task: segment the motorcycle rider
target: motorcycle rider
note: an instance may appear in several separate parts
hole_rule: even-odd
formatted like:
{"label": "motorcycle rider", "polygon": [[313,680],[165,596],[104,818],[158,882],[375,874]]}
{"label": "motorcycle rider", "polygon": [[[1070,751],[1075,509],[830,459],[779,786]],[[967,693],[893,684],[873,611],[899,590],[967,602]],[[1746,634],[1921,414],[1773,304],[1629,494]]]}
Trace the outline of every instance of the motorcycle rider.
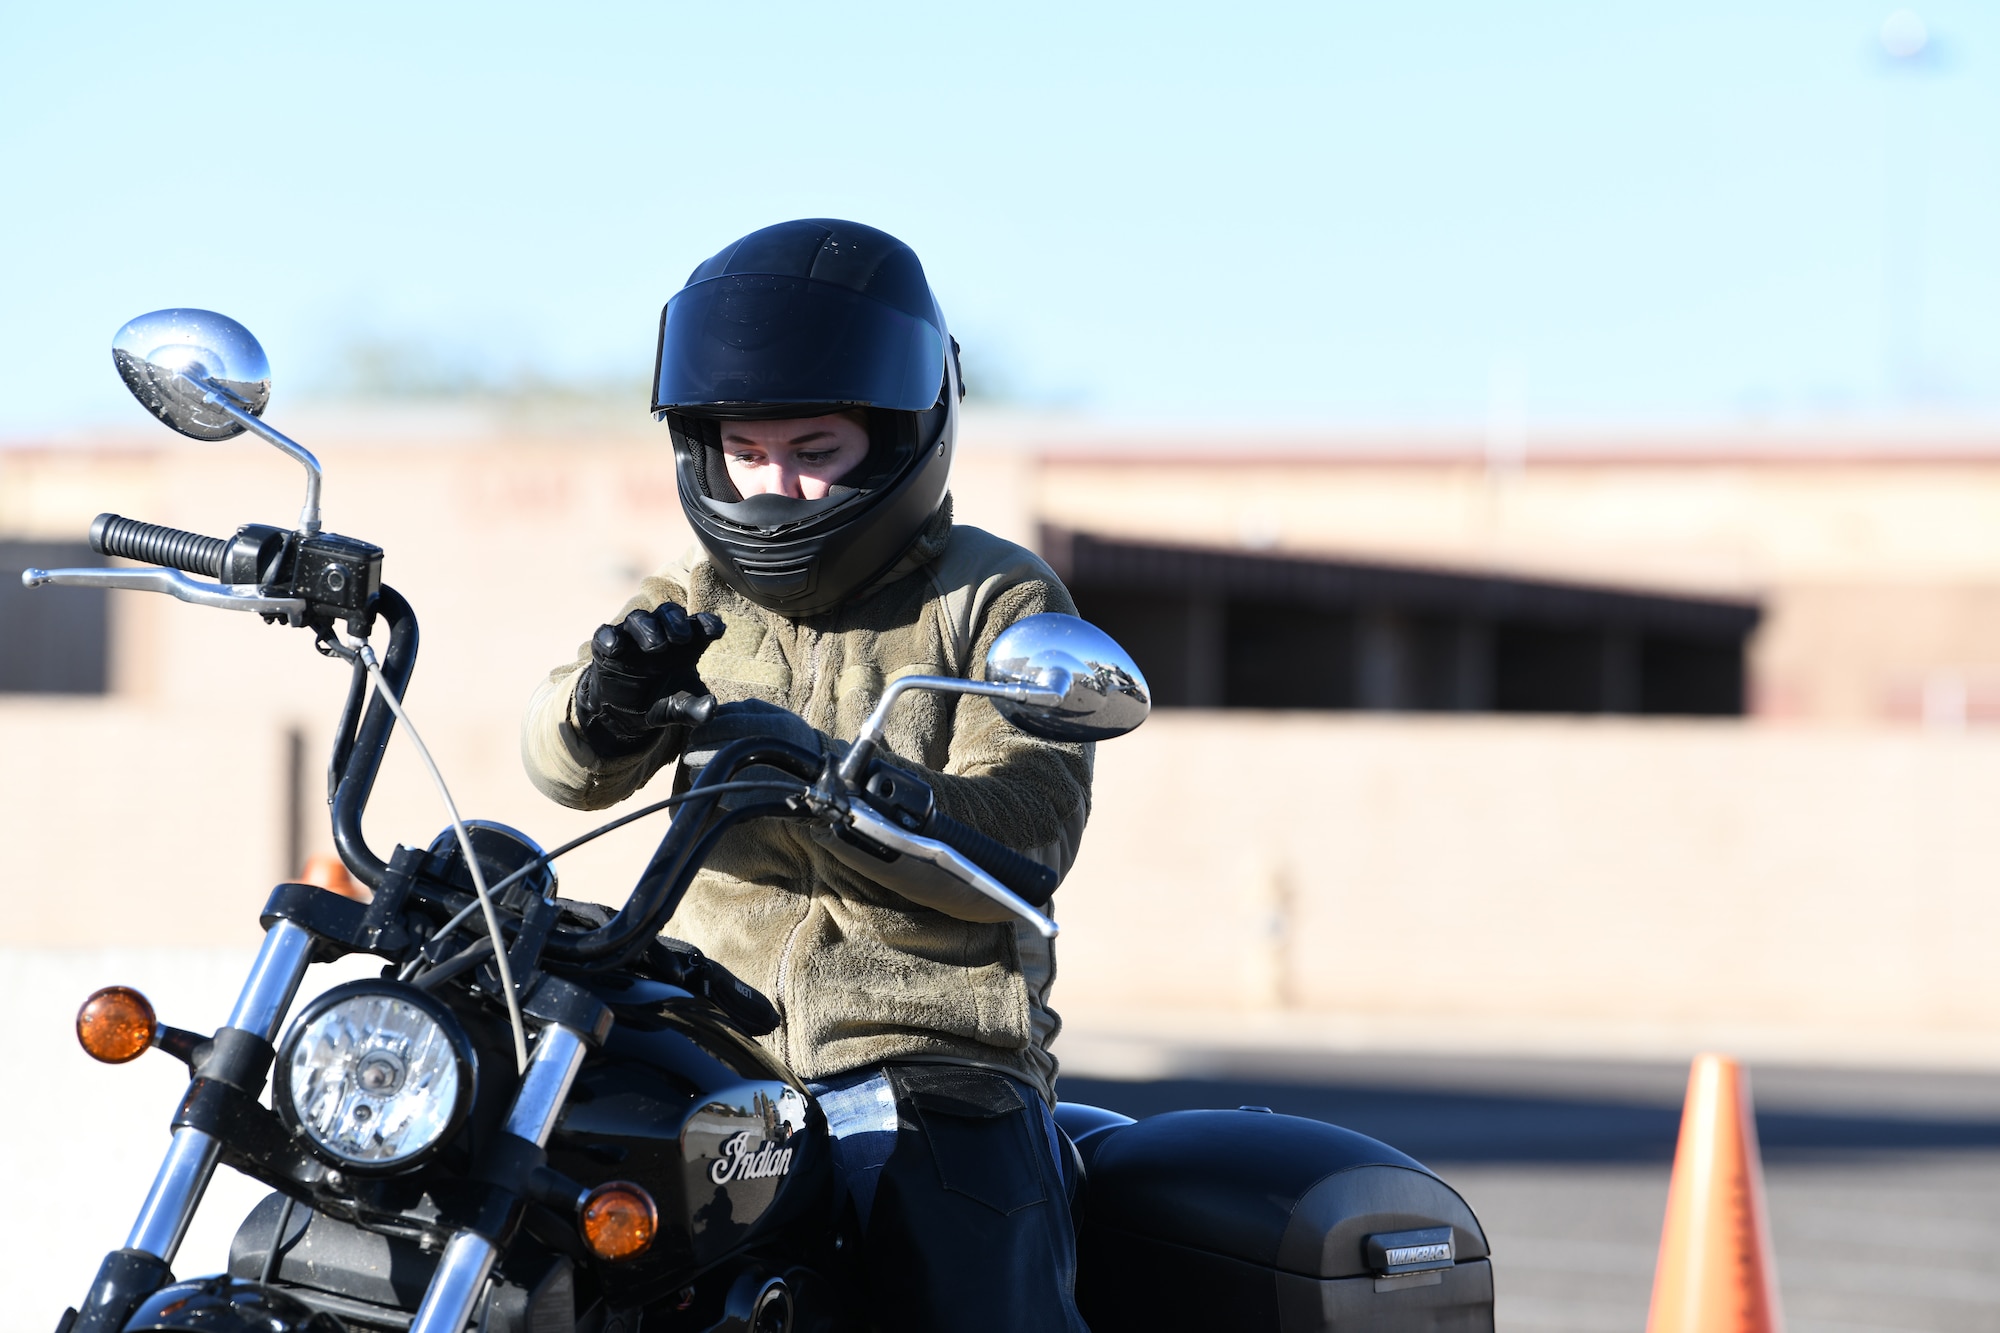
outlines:
{"label": "motorcycle rider", "polygon": [[[1075,609],[1056,575],[1028,550],[952,520],[947,484],[962,389],[957,352],[915,252],[888,234],[850,222],[810,218],[753,231],[699,266],[663,312],[653,408],[671,430],[681,501],[699,547],[642,585],[623,610],[536,691],[523,726],[523,758],[534,785],[563,805],[596,810],[624,799],[677,759],[676,791],[726,742],[755,734],[840,754],[891,679],[913,673],[975,677],[995,636],[1025,615]],[[757,820],[728,833],[667,927],[772,999],[781,1021],[762,1042],[811,1086],[832,1128],[846,1224],[862,1238],[869,1319],[883,1329],[1079,1329],[1063,1147],[1053,1125],[1054,957],[1047,940],[963,887],[905,859],[887,865],[804,820]],[[1011,728],[985,699],[918,693],[901,701],[888,722],[884,759],[928,782],[942,811],[1063,873],[1074,859],[1088,811],[1091,747],[1037,740]],[[712,692],[723,705],[698,729],[673,722],[663,702],[682,692]]]}

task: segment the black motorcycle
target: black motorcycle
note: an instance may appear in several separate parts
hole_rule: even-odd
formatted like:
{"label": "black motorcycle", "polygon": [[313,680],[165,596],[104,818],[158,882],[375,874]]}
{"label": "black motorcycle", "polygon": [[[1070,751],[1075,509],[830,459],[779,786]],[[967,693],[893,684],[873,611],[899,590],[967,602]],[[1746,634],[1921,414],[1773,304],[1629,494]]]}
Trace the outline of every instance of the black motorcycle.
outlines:
{"label": "black motorcycle", "polygon": [[[913,689],[985,695],[1021,730],[1061,740],[1105,740],[1137,727],[1150,708],[1143,676],[1110,638],[1073,616],[1031,616],[999,637],[980,681],[910,676],[890,684],[860,735],[837,762],[775,740],[740,740],[719,752],[688,791],[631,813],[551,853],[504,826],[462,820],[438,777],[453,823],[432,845],[379,856],[362,837],[362,816],[415,663],[419,629],[409,602],[381,581],[382,548],[320,528],[320,468],[309,452],[263,423],[269,365],[246,329],[212,312],[170,309],[134,320],[114,340],[114,361],[132,393],[167,425],[199,440],[253,432],[305,465],[308,497],[295,529],[251,524],[218,539],[103,514],[90,529],[93,549],[152,567],[26,572],[23,582],[152,590],[312,631],[317,648],[352,670],[328,775],[334,845],[368,901],[300,883],[279,884],[263,907],[264,942],[226,1024],[208,1037],[162,1025],[136,991],[109,986],[78,1014],[78,1036],[94,1057],[118,1062],[159,1047],[191,1069],[165,1158],[137,1221],[56,1333],[183,1329],[222,1333],[336,1333],[343,1329],[505,1333],[782,1333],[852,1328],[850,1253],[836,1219],[827,1127],[809,1092],[752,1039],[776,1024],[769,1001],[691,948],[658,935],[719,838],[748,819],[810,819],[885,862],[912,857],[1050,937],[1051,872],[936,810],[930,790],[875,762],[888,710]],[[1054,1114],[1072,1149],[1081,1311],[1095,1330],[1492,1330],[1492,1280],[1485,1235],[1461,1197],[1418,1162],[1375,1140],[1320,1122],[1246,1109],[1176,1112],[1141,1121],[1066,1102]],[[671,825],[618,912],[556,897],[552,859],[589,838],[671,807]],[[225,1274],[177,1281],[170,1265],[219,1163],[275,1190],[238,1229]],[[287,1019],[307,967],[355,952],[384,959],[382,977],[330,988]],[[699,722],[714,700],[680,695],[670,707]]]}

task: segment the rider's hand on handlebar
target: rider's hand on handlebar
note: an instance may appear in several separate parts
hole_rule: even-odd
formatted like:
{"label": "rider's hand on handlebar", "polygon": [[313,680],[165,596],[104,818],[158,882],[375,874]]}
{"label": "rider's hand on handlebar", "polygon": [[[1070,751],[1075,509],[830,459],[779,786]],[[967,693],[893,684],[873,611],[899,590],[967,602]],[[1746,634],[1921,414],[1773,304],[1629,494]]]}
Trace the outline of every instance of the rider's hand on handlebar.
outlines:
{"label": "rider's hand on handlebar", "polygon": [[751,738],[775,739],[820,753],[845,751],[842,743],[832,741],[792,712],[759,700],[743,700],[718,706],[707,722],[698,727],[689,735],[680,763],[692,781],[723,747],[735,741]]}
{"label": "rider's hand on handlebar", "polygon": [[710,999],[752,1037],[764,1036],[778,1027],[779,1015],[765,995],[746,984],[720,963],[706,957],[696,946],[665,936],[654,939],[643,954],[643,965],[654,977]]}
{"label": "rider's hand on handlebar", "polygon": [[722,620],[710,612],[689,616],[680,605],[668,602],[652,610],[634,610],[618,624],[599,627],[591,641],[591,661],[578,678],[574,704],[575,719],[591,747],[605,758],[633,754],[647,747],[670,721],[657,706],[677,694],[699,695],[708,693],[696,670],[701,654],[725,631]]}

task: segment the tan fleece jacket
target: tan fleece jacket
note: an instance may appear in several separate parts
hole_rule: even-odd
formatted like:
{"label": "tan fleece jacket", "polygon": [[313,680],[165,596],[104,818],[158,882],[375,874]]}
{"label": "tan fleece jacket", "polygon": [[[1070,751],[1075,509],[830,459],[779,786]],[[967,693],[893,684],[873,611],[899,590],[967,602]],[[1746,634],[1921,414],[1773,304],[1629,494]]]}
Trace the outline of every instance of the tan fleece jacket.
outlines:
{"label": "tan fleece jacket", "polygon": [[[819,1078],[888,1060],[967,1063],[1004,1069],[1051,1097],[1057,1062],[1047,1049],[1060,1024],[1048,1001],[1056,967],[1051,944],[978,898],[897,865],[884,866],[801,821],[766,818],[726,834],[666,929],[694,944],[773,1000],[782,1023],[762,1042],[802,1078]],[[851,741],[889,680],[914,673],[980,678],[987,648],[1004,628],[1030,614],[1075,609],[1054,573],[1032,553],[973,527],[952,527],[948,501],[908,556],[876,586],[833,612],[794,620],[759,607],[730,590],[696,549],[683,563],[646,580],[618,616],[667,601],[720,615],[727,631],[701,658],[701,676],[721,702],[756,698],[791,710],[832,738]],[[1075,856],[1088,810],[1092,747],[1040,741],[1015,730],[983,699],[920,692],[900,700],[886,727],[887,756],[931,781],[946,813],[1066,874]],[[679,753],[685,731],[671,728],[651,750],[628,758],[602,759],[590,751],[571,715],[576,678],[589,659],[588,643],[537,690],[524,721],[522,750],[529,777],[544,794],[567,806],[597,810],[628,797]]]}

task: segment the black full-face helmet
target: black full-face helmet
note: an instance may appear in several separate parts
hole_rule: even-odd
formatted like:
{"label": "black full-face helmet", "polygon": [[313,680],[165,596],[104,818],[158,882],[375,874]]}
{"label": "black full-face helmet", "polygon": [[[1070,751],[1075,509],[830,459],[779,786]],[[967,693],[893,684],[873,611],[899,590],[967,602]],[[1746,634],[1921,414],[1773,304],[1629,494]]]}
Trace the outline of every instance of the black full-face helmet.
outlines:
{"label": "black full-face helmet", "polygon": [[[906,553],[943,503],[962,391],[956,349],[914,250],[882,231],[852,222],[808,218],[749,233],[700,265],[663,310],[652,411],[671,426],[683,511],[725,583],[758,605],[790,616],[830,610],[883,575]],[[723,421],[808,417],[850,410],[864,413],[871,445],[867,458],[819,500],[738,493],[728,476],[721,447]]]}

